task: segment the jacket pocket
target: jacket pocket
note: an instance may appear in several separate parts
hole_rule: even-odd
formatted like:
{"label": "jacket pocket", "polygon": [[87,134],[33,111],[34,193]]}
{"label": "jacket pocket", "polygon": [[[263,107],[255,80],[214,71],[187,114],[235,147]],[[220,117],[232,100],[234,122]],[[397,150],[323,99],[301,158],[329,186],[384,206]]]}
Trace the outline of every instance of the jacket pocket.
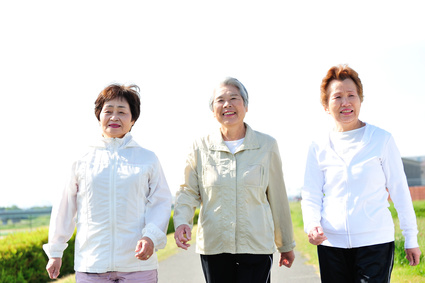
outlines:
{"label": "jacket pocket", "polygon": [[224,171],[223,165],[217,164],[205,164],[203,170],[203,179],[204,187],[215,187],[224,185],[224,181],[223,178],[225,174],[225,169]]}
{"label": "jacket pocket", "polygon": [[253,186],[257,187],[262,186],[263,181],[264,169],[263,165],[259,164],[253,164],[248,166],[243,170],[242,177],[243,184],[246,186]]}
{"label": "jacket pocket", "polygon": [[203,167],[203,183],[204,187],[215,187],[224,186],[228,181],[230,178],[230,172],[229,165],[225,162],[217,164],[205,164]]}

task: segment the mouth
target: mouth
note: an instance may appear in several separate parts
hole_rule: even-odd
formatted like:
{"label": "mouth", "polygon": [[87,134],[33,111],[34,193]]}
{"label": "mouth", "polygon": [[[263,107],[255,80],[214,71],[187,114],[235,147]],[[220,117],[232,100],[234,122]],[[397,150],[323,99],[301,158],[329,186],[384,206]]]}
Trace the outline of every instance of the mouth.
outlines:
{"label": "mouth", "polygon": [[109,127],[114,128],[118,128],[121,126],[118,124],[110,124]]}
{"label": "mouth", "polygon": [[342,114],[350,114],[354,112],[352,109],[343,109],[343,110],[339,112]]}
{"label": "mouth", "polygon": [[224,113],[223,112],[223,116],[229,116],[234,115],[237,113],[233,111],[229,111]]}

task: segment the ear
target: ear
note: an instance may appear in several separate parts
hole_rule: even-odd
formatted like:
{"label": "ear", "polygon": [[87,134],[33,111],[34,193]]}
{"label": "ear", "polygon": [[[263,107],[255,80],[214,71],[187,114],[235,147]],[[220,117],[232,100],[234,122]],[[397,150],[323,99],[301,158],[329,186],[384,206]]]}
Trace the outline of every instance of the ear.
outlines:
{"label": "ear", "polygon": [[330,114],[329,108],[327,106],[323,106],[326,113]]}

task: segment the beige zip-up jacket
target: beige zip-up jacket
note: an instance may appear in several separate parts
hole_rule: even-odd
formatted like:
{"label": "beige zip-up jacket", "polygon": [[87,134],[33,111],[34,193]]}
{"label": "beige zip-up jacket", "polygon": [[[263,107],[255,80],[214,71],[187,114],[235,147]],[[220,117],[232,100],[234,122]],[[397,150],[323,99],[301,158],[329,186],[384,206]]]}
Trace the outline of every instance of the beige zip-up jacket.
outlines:
{"label": "beige zip-up jacket", "polygon": [[273,254],[277,250],[281,252],[289,252],[295,247],[292,224],[288,200],[283,177],[281,160],[276,140],[268,135],[254,131],[247,125],[246,135],[242,144],[233,155],[222,139],[220,130],[195,141],[186,162],[184,183],[177,193],[174,215],[174,224],[176,228],[184,223],[191,226],[195,210],[200,205],[197,236],[197,253],[210,255],[224,253]]}

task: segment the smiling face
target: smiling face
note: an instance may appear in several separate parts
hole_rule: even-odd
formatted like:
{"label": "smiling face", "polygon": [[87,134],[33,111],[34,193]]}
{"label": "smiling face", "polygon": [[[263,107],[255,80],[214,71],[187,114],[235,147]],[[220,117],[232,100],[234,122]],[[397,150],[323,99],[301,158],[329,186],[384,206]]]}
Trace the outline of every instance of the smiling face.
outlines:
{"label": "smiling face", "polygon": [[328,105],[324,107],[326,112],[331,115],[334,119],[336,124],[336,131],[349,131],[358,128],[361,123],[358,118],[360,112],[361,102],[360,98],[357,92],[357,88],[353,80],[349,79],[342,80],[344,81],[336,80],[331,81],[327,89],[328,97]]}
{"label": "smiling face", "polygon": [[232,85],[222,85],[215,90],[215,94],[213,102],[213,112],[214,116],[221,125],[226,128],[236,127],[241,126],[245,126],[243,121],[248,108],[244,106],[244,102],[242,97],[238,88]]}
{"label": "smiling face", "polygon": [[99,117],[100,119],[100,123],[102,130],[104,138],[121,138],[130,131],[132,126],[134,125],[135,121],[132,121],[132,117],[129,105],[125,99],[121,99],[117,98],[112,100],[106,101],[103,106]]}

